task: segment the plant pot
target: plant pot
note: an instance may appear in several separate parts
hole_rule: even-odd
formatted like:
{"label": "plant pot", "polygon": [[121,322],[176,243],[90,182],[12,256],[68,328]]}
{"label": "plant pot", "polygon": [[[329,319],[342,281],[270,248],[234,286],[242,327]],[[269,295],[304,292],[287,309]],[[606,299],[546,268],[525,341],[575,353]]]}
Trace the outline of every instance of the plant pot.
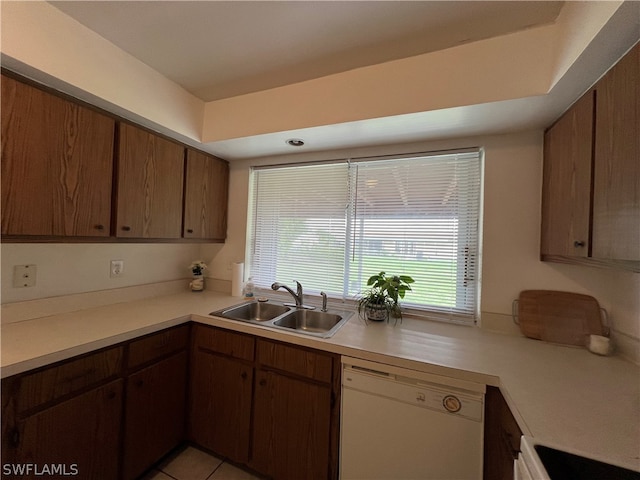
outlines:
{"label": "plant pot", "polygon": [[201,292],[205,289],[204,276],[202,275],[193,275],[192,281],[190,282],[189,286],[192,292]]}
{"label": "plant pot", "polygon": [[366,306],[365,310],[365,314],[368,320],[376,322],[380,322],[388,320],[389,313],[386,305],[378,305],[372,304]]}

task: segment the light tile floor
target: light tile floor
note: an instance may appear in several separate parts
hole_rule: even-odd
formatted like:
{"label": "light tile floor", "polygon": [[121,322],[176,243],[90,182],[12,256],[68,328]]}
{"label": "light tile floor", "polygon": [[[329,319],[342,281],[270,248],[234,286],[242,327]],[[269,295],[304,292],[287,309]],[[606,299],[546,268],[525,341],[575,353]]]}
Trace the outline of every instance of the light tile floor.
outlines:
{"label": "light tile floor", "polygon": [[143,480],[259,480],[259,478],[226,462],[218,458],[193,447],[188,447],[170,457],[157,466],[155,470],[146,475]]}

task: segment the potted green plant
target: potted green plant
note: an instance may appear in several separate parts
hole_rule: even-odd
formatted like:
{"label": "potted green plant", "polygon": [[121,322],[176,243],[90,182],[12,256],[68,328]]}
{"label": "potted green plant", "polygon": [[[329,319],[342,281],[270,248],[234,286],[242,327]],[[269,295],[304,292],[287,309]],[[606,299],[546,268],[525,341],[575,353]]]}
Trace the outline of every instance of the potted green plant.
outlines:
{"label": "potted green plant", "polygon": [[381,321],[388,320],[390,316],[402,320],[402,312],[399,304],[399,300],[405,297],[406,292],[412,290],[410,284],[414,283],[413,277],[405,275],[387,275],[384,271],[370,277],[367,282],[367,290],[364,291],[358,300],[358,311],[361,317],[365,318],[372,321]]}

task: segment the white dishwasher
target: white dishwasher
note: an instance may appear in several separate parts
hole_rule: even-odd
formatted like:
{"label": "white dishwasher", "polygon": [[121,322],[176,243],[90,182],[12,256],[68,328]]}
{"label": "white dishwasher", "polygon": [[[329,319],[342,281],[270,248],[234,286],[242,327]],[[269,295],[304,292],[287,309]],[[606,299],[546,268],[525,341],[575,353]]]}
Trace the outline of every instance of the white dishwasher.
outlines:
{"label": "white dishwasher", "polygon": [[370,480],[379,479],[398,480],[421,479],[454,480],[476,480],[482,478],[484,384],[410,370],[343,356],[340,464],[340,480]]}

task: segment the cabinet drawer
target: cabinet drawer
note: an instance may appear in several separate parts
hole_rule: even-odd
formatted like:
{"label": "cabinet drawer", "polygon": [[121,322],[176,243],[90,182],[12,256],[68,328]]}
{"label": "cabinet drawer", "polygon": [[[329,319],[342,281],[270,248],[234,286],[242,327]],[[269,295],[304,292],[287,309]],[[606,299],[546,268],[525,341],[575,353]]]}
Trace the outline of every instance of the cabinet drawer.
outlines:
{"label": "cabinet drawer", "polygon": [[332,379],[332,356],[329,354],[308,350],[293,346],[259,339],[257,346],[257,355],[258,363],[264,366],[272,367],[276,369],[319,381],[330,383]]}
{"label": "cabinet drawer", "polygon": [[20,376],[15,380],[15,390],[14,395],[16,412],[20,413],[64,396],[81,390],[92,385],[119,374],[122,368],[123,347],[116,347],[73,360],[33,373]]}
{"label": "cabinet drawer", "polygon": [[160,358],[177,351],[187,348],[189,336],[189,325],[183,325],[178,327],[165,330],[132,342],[129,345],[129,351],[128,364],[129,368],[133,368]]}
{"label": "cabinet drawer", "polygon": [[246,335],[212,327],[200,325],[196,325],[194,329],[194,345],[195,349],[204,349],[225,355],[231,357],[249,361],[253,361],[254,357],[254,349],[255,341],[253,337]]}

